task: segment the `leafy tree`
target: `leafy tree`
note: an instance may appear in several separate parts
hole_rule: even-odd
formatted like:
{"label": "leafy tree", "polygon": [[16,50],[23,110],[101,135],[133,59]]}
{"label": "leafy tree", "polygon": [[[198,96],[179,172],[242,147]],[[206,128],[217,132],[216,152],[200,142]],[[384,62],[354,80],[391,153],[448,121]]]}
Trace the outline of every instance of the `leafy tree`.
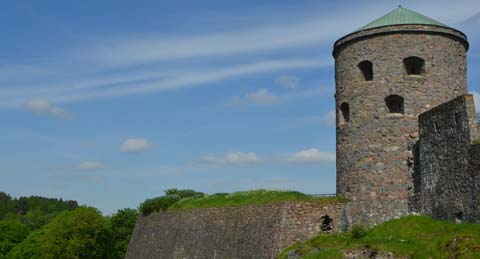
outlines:
{"label": "leafy tree", "polygon": [[16,205],[16,209],[17,213],[21,215],[25,215],[27,213],[28,209],[28,205],[27,198],[25,197],[21,197],[18,201]]}
{"label": "leafy tree", "polygon": [[94,208],[81,207],[71,211],[67,211],[61,214],[45,226],[45,233],[41,238],[41,250],[42,258],[47,259],[88,259],[105,258],[106,247],[105,246],[108,234],[106,226],[106,219],[102,216],[98,210]]}
{"label": "leafy tree", "polygon": [[0,220],[3,219],[6,214],[12,211],[12,200],[11,196],[3,192],[0,192]]}
{"label": "leafy tree", "polygon": [[42,259],[41,248],[41,239],[45,232],[43,228],[30,233],[30,235],[19,244],[17,245],[7,254],[6,259]]}
{"label": "leafy tree", "polygon": [[136,210],[132,209],[124,209],[120,210],[110,218],[110,237],[111,247],[110,258],[124,258],[126,253],[127,248],[137,219],[139,214]]}
{"label": "leafy tree", "polygon": [[6,255],[16,244],[20,243],[23,239],[27,237],[29,233],[29,229],[23,224],[17,220],[4,220],[0,222],[0,255]]}

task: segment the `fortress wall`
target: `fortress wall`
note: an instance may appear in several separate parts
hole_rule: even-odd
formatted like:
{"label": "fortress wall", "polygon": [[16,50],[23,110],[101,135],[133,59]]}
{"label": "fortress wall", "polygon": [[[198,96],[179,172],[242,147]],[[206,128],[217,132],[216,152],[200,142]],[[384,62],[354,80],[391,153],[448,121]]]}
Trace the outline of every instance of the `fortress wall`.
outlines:
{"label": "fortress wall", "polygon": [[204,259],[222,258],[235,259],[255,259],[276,258],[280,251],[296,242],[310,238],[321,232],[322,216],[327,214],[333,219],[334,231],[338,230],[339,221],[344,204],[338,203],[325,204],[306,202],[284,202],[268,205],[257,205],[233,207],[194,209],[153,213],[147,216],[141,216],[137,222],[126,255],[126,259],[150,259],[154,258],[175,259],[193,258]]}
{"label": "fortress wall", "polygon": [[414,183],[421,185],[415,187],[420,212],[432,215],[434,218],[452,220],[456,219],[474,221],[476,208],[476,189],[473,185],[474,180],[471,174],[471,126],[473,99],[472,95],[463,95],[421,114],[419,118],[420,137],[419,144],[419,150],[420,168],[415,170],[415,177],[420,179]]}

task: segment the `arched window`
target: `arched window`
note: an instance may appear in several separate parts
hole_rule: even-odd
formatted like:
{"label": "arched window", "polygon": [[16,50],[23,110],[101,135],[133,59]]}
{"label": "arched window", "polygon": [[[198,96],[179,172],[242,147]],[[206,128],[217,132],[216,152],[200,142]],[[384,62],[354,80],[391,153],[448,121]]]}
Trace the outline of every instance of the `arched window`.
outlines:
{"label": "arched window", "polygon": [[342,103],[340,107],[340,110],[342,115],[341,119],[341,123],[344,123],[349,122],[350,118],[350,112],[348,103]]}
{"label": "arched window", "polygon": [[408,75],[421,75],[424,73],[424,69],[425,61],[421,58],[413,56],[410,57],[406,58],[405,57],[404,62],[405,68]]}
{"label": "arched window", "polygon": [[366,81],[372,81],[373,79],[373,66],[372,62],[371,62],[367,60],[360,62],[358,65],[358,67],[362,73],[363,77],[365,80]]}
{"label": "arched window", "polygon": [[385,100],[389,113],[399,113],[404,114],[404,100],[401,96],[395,95],[389,95]]}

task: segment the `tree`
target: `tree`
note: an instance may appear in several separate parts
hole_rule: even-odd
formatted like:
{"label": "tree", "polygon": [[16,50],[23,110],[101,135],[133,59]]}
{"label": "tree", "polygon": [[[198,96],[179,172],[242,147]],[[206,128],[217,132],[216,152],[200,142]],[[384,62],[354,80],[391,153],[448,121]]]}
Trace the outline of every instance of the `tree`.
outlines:
{"label": "tree", "polygon": [[41,239],[45,232],[43,228],[30,233],[31,234],[19,244],[14,247],[5,257],[7,259],[42,259],[41,248]]}
{"label": "tree", "polygon": [[65,211],[45,226],[45,233],[41,238],[41,250],[42,258],[47,259],[90,259],[103,258],[107,257],[105,253],[106,249],[105,245],[108,237],[106,220],[96,208],[81,207],[71,211]]}
{"label": "tree", "polygon": [[135,224],[139,214],[136,210],[132,209],[124,209],[120,210],[110,218],[110,237],[111,247],[110,258],[124,258]]}
{"label": "tree", "polygon": [[3,219],[6,214],[10,212],[14,212],[12,210],[12,200],[11,196],[3,192],[0,192],[0,220]]}
{"label": "tree", "polygon": [[27,213],[28,209],[28,202],[26,197],[20,197],[20,198],[17,202],[17,207],[16,205],[17,213],[21,215],[25,215]]}
{"label": "tree", "polygon": [[17,220],[4,220],[0,222],[0,255],[5,255],[17,244],[27,237],[29,233],[29,229],[23,224]]}

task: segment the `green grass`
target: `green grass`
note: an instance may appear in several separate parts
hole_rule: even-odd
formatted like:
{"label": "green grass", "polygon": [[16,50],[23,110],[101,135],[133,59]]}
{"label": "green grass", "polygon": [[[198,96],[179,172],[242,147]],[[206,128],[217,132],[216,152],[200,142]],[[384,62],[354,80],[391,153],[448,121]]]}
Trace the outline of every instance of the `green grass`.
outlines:
{"label": "green grass", "polygon": [[186,209],[199,208],[220,207],[235,206],[256,205],[267,204],[290,201],[307,202],[321,202],[325,203],[336,202],[344,202],[347,200],[342,197],[316,197],[299,192],[293,191],[256,190],[252,190],[250,191],[246,191],[231,193],[232,194],[223,193],[208,195],[201,197],[196,197],[183,199],[170,206],[167,210]]}
{"label": "green grass", "polygon": [[480,258],[480,225],[474,224],[456,224],[449,222],[433,220],[429,217],[423,216],[409,216],[403,218],[389,221],[366,231],[365,235],[355,239],[351,233],[323,234],[318,236],[305,242],[296,244],[284,250],[280,256],[281,259],[286,259],[289,251],[294,251],[305,258],[311,259],[334,258],[344,258],[341,251],[350,250],[361,250],[367,248],[371,250],[392,252],[397,256],[411,258]]}

